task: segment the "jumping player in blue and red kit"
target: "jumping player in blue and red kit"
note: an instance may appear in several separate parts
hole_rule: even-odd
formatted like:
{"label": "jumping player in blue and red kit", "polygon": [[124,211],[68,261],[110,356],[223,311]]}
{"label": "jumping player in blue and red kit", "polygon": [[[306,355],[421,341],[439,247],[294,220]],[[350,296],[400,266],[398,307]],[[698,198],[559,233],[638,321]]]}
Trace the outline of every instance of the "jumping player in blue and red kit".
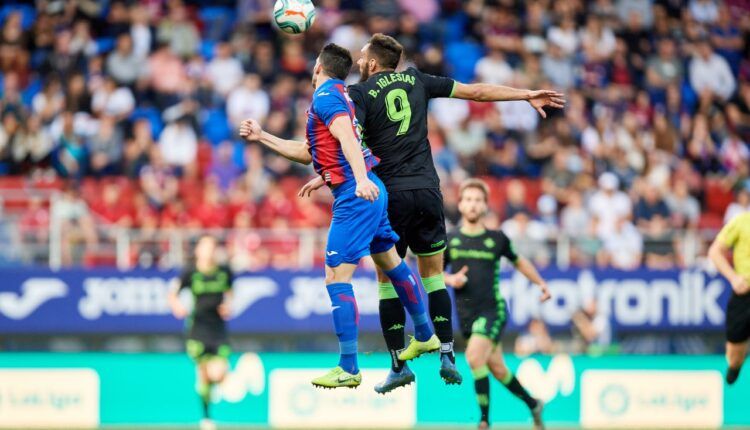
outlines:
{"label": "jumping player in blue and red kit", "polygon": [[[411,316],[415,326],[415,339],[398,355],[401,360],[410,360],[424,353],[439,350],[440,342],[429,323],[419,284],[411,270],[398,255],[395,246],[400,237],[392,230],[387,214],[388,198],[384,184],[371,170],[379,161],[361,141],[353,103],[349,97],[344,82],[353,63],[350,53],[345,49],[334,44],[327,44],[322,50],[315,64],[312,81],[315,91],[308,115],[306,131],[309,148],[290,159],[306,164],[312,162],[316,171],[331,189],[334,196],[333,213],[326,249],[326,285],[332,303],[334,324],[339,341],[341,355],[339,365],[326,374],[312,381],[313,385],[326,388],[355,387],[361,383],[361,375],[357,363],[358,312],[351,281],[356,267],[362,257],[371,255],[376,264],[391,280],[401,301]],[[282,148],[289,142],[263,131],[256,120],[246,120],[240,126],[240,136],[249,141],[258,141],[272,149]]]}

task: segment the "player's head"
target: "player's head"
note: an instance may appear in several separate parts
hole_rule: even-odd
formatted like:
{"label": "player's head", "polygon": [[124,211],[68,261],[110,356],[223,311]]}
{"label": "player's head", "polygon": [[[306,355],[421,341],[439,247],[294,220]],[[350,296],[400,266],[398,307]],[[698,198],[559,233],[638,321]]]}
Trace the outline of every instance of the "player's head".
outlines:
{"label": "player's head", "polygon": [[317,59],[313,70],[312,83],[314,88],[316,88],[321,74],[330,78],[344,80],[348,75],[353,63],[352,56],[348,50],[336,44],[330,43],[323,47]]}
{"label": "player's head", "polygon": [[395,38],[380,33],[374,34],[362,50],[362,55],[358,62],[361,76],[359,80],[363,81],[367,80],[371,75],[380,71],[391,71],[396,69],[400,61],[403,51],[403,47]]}
{"label": "player's head", "polygon": [[216,238],[207,234],[199,237],[196,243],[194,251],[196,260],[196,262],[200,262],[200,264],[209,264],[213,263],[218,242]]}
{"label": "player's head", "polygon": [[485,215],[488,209],[489,191],[488,185],[481,179],[471,178],[464,181],[459,188],[459,197],[458,208],[464,221],[471,223],[476,223]]}

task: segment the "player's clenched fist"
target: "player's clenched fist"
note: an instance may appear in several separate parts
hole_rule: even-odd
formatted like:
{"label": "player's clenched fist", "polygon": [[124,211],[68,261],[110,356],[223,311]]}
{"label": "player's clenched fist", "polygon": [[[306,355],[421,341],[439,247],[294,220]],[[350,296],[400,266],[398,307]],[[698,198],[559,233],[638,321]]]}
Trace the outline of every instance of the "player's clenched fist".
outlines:
{"label": "player's clenched fist", "polygon": [[252,119],[249,119],[242,121],[239,130],[239,136],[248,141],[255,141],[260,139],[263,130],[260,125],[256,120]]}
{"label": "player's clenched fist", "polygon": [[379,193],[379,189],[377,185],[368,178],[356,182],[357,184],[355,192],[357,197],[362,198],[368,201],[373,202],[378,199]]}

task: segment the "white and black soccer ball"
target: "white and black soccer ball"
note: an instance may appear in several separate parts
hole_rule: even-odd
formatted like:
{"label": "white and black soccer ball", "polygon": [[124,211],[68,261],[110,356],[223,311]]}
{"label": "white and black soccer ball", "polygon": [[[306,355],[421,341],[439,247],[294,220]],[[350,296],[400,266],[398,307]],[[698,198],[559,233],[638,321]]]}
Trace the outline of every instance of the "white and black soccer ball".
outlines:
{"label": "white and black soccer ball", "polygon": [[314,4],[311,0],[276,0],[273,12],[274,21],[279,29],[287,33],[294,34],[298,34],[304,32],[311,27],[315,19],[316,12]]}

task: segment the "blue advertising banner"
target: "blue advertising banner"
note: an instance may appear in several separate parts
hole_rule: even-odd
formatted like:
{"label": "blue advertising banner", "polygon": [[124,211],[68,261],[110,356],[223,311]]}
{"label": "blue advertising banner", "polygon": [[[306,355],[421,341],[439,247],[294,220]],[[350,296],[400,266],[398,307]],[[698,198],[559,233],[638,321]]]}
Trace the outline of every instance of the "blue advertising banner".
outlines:
{"label": "blue advertising banner", "polygon": [[[544,304],[539,303],[538,289],[516,272],[503,272],[500,286],[509,306],[509,331],[521,330],[534,318],[541,318],[554,330],[569,329],[572,314],[594,301],[599,312],[615,330],[721,330],[725,317],[724,309],[732,289],[724,279],[698,270],[651,271],[571,270],[545,269],[541,273],[547,279],[554,299]],[[167,295],[174,272],[138,270],[125,272],[114,270],[65,270],[61,271],[4,269],[0,271],[0,334],[27,333],[173,333],[181,331],[182,323],[172,317],[167,302]],[[324,287],[324,274],[322,270],[306,271],[266,271],[238,276],[235,282],[234,316],[229,328],[236,333],[327,332],[332,328],[329,299]],[[361,331],[379,331],[377,286],[373,272],[360,272],[353,282],[359,305]]]}

